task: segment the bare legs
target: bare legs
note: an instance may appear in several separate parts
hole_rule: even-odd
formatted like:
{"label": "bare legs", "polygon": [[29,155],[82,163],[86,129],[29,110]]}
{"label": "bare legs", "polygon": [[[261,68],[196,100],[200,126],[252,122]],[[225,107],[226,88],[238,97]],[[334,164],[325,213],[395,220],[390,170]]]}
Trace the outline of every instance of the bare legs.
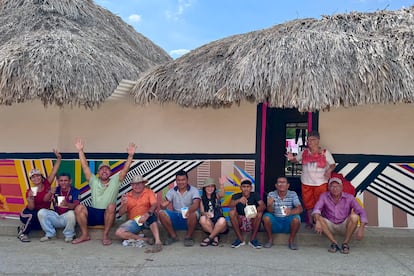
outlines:
{"label": "bare legs", "polygon": [[[88,212],[87,208],[83,205],[79,205],[74,209],[77,222],[81,230],[81,236],[78,238],[72,241],[73,244],[77,244],[85,241],[90,240],[88,233],[88,226],[87,224]],[[103,241],[102,241],[104,245],[108,245],[112,243],[109,237],[109,232],[114,222],[115,218],[115,212],[116,204],[109,204],[105,211],[104,216],[104,222]]]}
{"label": "bare legs", "polygon": [[212,224],[214,223],[210,219],[205,216],[201,216],[200,221],[199,221],[204,231],[210,233],[209,237],[211,240],[213,239],[221,233],[225,231],[227,227],[226,221],[224,217],[219,218],[216,223],[217,224]]}

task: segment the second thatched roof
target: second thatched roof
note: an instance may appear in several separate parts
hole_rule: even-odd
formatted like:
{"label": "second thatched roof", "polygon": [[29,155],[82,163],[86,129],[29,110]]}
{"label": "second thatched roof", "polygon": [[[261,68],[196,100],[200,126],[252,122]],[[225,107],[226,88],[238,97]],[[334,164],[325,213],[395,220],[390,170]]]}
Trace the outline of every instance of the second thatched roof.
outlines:
{"label": "second thatched roof", "polygon": [[131,91],[137,103],[146,103],[151,101],[174,102],[186,107],[225,106],[245,100],[256,102],[268,102],[271,107],[296,108],[302,111],[314,111],[336,106],[354,106],[363,104],[394,103],[414,103],[414,7],[394,11],[379,11],[371,13],[354,13],[325,16],[321,20],[311,19],[295,20],[267,29],[229,37],[215,41],[192,51],[172,62],[156,67],[141,77]]}
{"label": "second thatched roof", "polygon": [[94,4],[92,0],[57,0],[39,1],[17,0],[0,0],[0,104],[6,105],[38,99],[46,105],[82,105],[90,108],[96,106],[110,96],[122,79],[136,79],[144,71],[154,66],[171,60],[167,53],[110,12]]}

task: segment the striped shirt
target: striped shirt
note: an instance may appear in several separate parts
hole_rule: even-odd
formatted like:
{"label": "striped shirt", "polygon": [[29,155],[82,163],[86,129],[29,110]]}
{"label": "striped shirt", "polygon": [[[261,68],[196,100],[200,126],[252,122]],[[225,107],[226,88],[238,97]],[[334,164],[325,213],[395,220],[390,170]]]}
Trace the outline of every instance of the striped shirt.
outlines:
{"label": "striped shirt", "polygon": [[286,206],[287,208],[292,209],[300,205],[302,205],[301,204],[296,192],[288,190],[286,195],[283,200],[280,197],[277,192],[278,191],[273,191],[268,194],[268,198],[272,198],[274,199],[273,208],[273,215],[277,217],[282,217],[286,216],[282,213],[281,206]]}

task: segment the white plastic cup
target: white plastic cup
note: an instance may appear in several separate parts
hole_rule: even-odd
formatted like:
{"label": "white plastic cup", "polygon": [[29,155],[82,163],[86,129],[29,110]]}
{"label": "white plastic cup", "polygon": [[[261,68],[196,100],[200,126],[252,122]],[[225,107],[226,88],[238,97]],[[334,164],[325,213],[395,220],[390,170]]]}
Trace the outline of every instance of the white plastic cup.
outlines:
{"label": "white plastic cup", "polygon": [[283,216],[286,216],[286,208],[288,207],[284,206],[281,206],[280,209]]}
{"label": "white plastic cup", "polygon": [[188,207],[182,207],[181,209],[181,213],[183,218],[187,218]]}
{"label": "white plastic cup", "polygon": [[31,187],[31,189],[33,196],[36,196],[37,194],[38,188],[36,185],[35,187]]}
{"label": "white plastic cup", "polygon": [[62,203],[65,198],[65,196],[58,196],[57,199],[58,206],[61,206]]}

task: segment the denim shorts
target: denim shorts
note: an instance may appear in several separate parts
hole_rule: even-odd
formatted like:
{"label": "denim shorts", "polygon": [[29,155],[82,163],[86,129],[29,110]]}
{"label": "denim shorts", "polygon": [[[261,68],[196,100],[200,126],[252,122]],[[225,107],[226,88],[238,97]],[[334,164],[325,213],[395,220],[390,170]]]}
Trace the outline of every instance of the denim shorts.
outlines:
{"label": "denim shorts", "polygon": [[290,226],[293,219],[296,218],[300,221],[301,221],[300,216],[298,214],[280,217],[277,217],[271,213],[266,213],[263,215],[263,219],[265,217],[269,217],[270,220],[272,225],[272,233],[289,233],[290,231]]}
{"label": "denim shorts", "polygon": [[149,227],[152,223],[156,223],[157,222],[157,218],[155,214],[154,214],[148,218],[145,223],[140,226],[140,225],[136,224],[138,223],[134,220],[129,220],[120,225],[119,229],[120,228],[121,228],[131,233],[135,233],[135,234],[145,229],[149,229]]}
{"label": "denim shorts", "polygon": [[[165,209],[167,210],[162,210],[162,212],[165,212],[169,217],[171,221],[172,225],[175,230],[188,230],[187,221],[187,219],[183,218],[181,212],[173,211],[174,210]],[[197,216],[197,220],[199,217],[199,213],[200,212],[196,211]]]}

